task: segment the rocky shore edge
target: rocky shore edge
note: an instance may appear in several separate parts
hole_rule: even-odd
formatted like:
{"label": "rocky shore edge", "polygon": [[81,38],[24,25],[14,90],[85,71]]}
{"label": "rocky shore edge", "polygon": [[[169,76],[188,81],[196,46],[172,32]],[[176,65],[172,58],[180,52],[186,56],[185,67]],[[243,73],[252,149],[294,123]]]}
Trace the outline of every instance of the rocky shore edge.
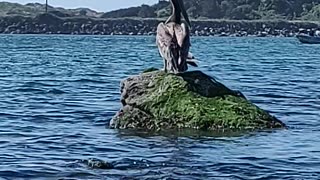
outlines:
{"label": "rocky shore edge", "polygon": [[[84,35],[154,35],[159,22],[163,21],[163,19],[142,19],[128,18],[110,19],[77,17],[71,18],[59,17],[53,14],[48,13],[33,17],[11,16],[0,17],[0,34],[61,34]],[[239,20],[199,20],[195,21],[192,21],[191,35],[196,36],[228,36],[237,37],[248,36],[269,37],[274,36],[279,37],[292,37],[296,35],[301,28],[306,29],[315,29],[320,27],[319,22],[287,21],[269,21],[257,20],[253,21]]]}

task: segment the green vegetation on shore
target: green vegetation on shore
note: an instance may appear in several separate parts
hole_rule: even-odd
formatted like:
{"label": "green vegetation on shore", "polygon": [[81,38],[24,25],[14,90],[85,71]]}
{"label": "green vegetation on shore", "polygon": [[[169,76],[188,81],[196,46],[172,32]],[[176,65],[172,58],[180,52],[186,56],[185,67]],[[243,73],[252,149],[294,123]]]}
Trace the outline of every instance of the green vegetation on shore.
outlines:
{"label": "green vegetation on shore", "polygon": [[[14,3],[0,2],[0,34],[66,34],[99,35],[154,35],[158,23],[168,17],[171,10],[169,2],[165,1],[161,1],[153,6],[144,5],[105,13],[99,12],[84,8],[72,9],[57,8],[49,6],[49,12],[45,14],[45,5],[37,3],[31,3],[24,5]],[[189,13],[192,17],[191,35],[202,36],[254,36],[265,37],[274,36],[291,37],[296,35],[301,28],[306,29],[316,29],[320,28],[320,12],[320,6],[317,2],[311,1],[295,1],[302,4],[303,10],[295,10],[290,4],[290,10],[285,13],[280,13],[281,8],[277,11],[271,10],[267,11],[266,5],[261,8],[261,2],[257,0],[258,10],[247,11],[240,13],[233,12],[234,17],[230,17],[231,12],[226,10],[229,8],[221,9],[226,2],[233,2],[234,6],[238,5],[241,0],[226,0],[222,1],[214,0],[199,0],[197,6],[192,3],[196,0],[184,0]],[[210,6],[210,4],[204,4],[207,2],[215,2],[220,6]],[[275,8],[275,0],[271,1],[270,8]],[[250,0],[243,0],[249,5],[255,2]],[[266,3],[268,0],[262,1]],[[238,8],[233,8],[233,11]],[[284,0],[277,0],[279,2]]]}
{"label": "green vegetation on shore", "polygon": [[[320,0],[200,0],[184,0],[187,11],[190,16],[195,19],[214,19],[237,20],[304,20],[313,21],[320,20]],[[121,18],[125,17],[138,18],[160,18],[167,17],[171,10],[170,5],[168,1],[159,1],[158,3],[151,6],[147,5],[143,5],[135,7],[126,8],[104,13],[85,8],[71,9],[58,8],[49,6],[49,12],[60,17],[78,17],[101,18]],[[0,16],[37,16],[45,11],[45,4],[31,3],[24,5],[14,3],[0,2]]]}
{"label": "green vegetation on shore", "polygon": [[[45,4],[35,3],[29,3],[24,5],[16,3],[2,2],[0,2],[0,16],[27,16],[34,17],[43,13],[45,13]],[[99,17],[103,14],[87,8],[67,9],[56,7],[49,6],[48,9],[51,14],[54,14],[59,17],[89,17],[94,18]]]}
{"label": "green vegetation on shore", "polygon": [[[265,19],[272,20],[276,19],[289,20],[320,20],[320,0],[200,0],[184,0],[185,5],[188,13],[192,18],[201,19],[221,19],[244,20],[250,20]],[[105,13],[103,17],[165,17],[170,13],[170,4],[166,1],[159,1],[159,3],[152,6],[143,5],[139,7],[128,8]]]}

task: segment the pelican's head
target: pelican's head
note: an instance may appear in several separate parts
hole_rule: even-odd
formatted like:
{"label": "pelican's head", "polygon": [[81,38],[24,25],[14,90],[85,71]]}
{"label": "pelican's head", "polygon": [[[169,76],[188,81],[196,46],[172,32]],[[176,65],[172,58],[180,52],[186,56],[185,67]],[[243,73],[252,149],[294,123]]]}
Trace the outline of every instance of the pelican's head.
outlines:
{"label": "pelican's head", "polygon": [[[171,3],[173,7],[173,13],[177,13],[178,14],[175,14],[179,16],[181,13],[184,18],[189,27],[191,26],[191,24],[187,13],[183,2],[182,0],[170,0]],[[178,20],[179,22],[179,19],[175,19]],[[181,22],[181,17],[180,20]]]}

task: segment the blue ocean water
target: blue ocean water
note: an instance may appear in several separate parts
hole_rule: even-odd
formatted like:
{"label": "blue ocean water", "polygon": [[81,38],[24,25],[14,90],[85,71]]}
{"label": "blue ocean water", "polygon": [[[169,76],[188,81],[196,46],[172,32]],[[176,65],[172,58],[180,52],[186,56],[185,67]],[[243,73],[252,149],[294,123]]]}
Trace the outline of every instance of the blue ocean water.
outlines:
{"label": "blue ocean water", "polygon": [[[192,52],[200,60],[199,69],[216,78],[231,88],[242,91],[251,101],[275,115],[290,127],[286,130],[265,131],[242,134],[219,134],[192,132],[183,132],[156,134],[132,131],[119,131],[104,127],[120,107],[119,83],[124,78],[136,74],[149,67],[161,68],[162,64],[154,42],[155,37],[109,36],[0,35],[0,179],[157,179],[312,179],[320,179],[320,45],[303,45],[293,38],[232,38],[192,37]],[[92,169],[81,161],[95,158],[113,163],[115,168],[110,170]]]}

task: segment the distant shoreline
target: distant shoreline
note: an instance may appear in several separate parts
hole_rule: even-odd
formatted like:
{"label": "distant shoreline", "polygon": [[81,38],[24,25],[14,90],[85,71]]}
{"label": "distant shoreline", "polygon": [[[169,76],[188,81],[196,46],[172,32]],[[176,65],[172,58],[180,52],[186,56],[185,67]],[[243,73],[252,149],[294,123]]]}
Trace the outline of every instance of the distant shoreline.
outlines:
{"label": "distant shoreline", "polygon": [[[150,18],[146,19],[138,18],[114,18],[110,19],[77,17],[73,18],[64,18],[58,17],[52,14],[42,14],[35,17],[9,16],[0,17],[0,34],[62,34],[85,35],[155,35],[156,29],[159,22],[164,21],[164,19]],[[274,20],[239,20],[203,19],[192,21],[191,35],[196,36],[222,36],[241,37],[246,36],[269,37],[273,36],[288,37],[292,37],[296,35],[301,28],[306,29],[320,28],[319,22],[311,21],[296,21]]]}

